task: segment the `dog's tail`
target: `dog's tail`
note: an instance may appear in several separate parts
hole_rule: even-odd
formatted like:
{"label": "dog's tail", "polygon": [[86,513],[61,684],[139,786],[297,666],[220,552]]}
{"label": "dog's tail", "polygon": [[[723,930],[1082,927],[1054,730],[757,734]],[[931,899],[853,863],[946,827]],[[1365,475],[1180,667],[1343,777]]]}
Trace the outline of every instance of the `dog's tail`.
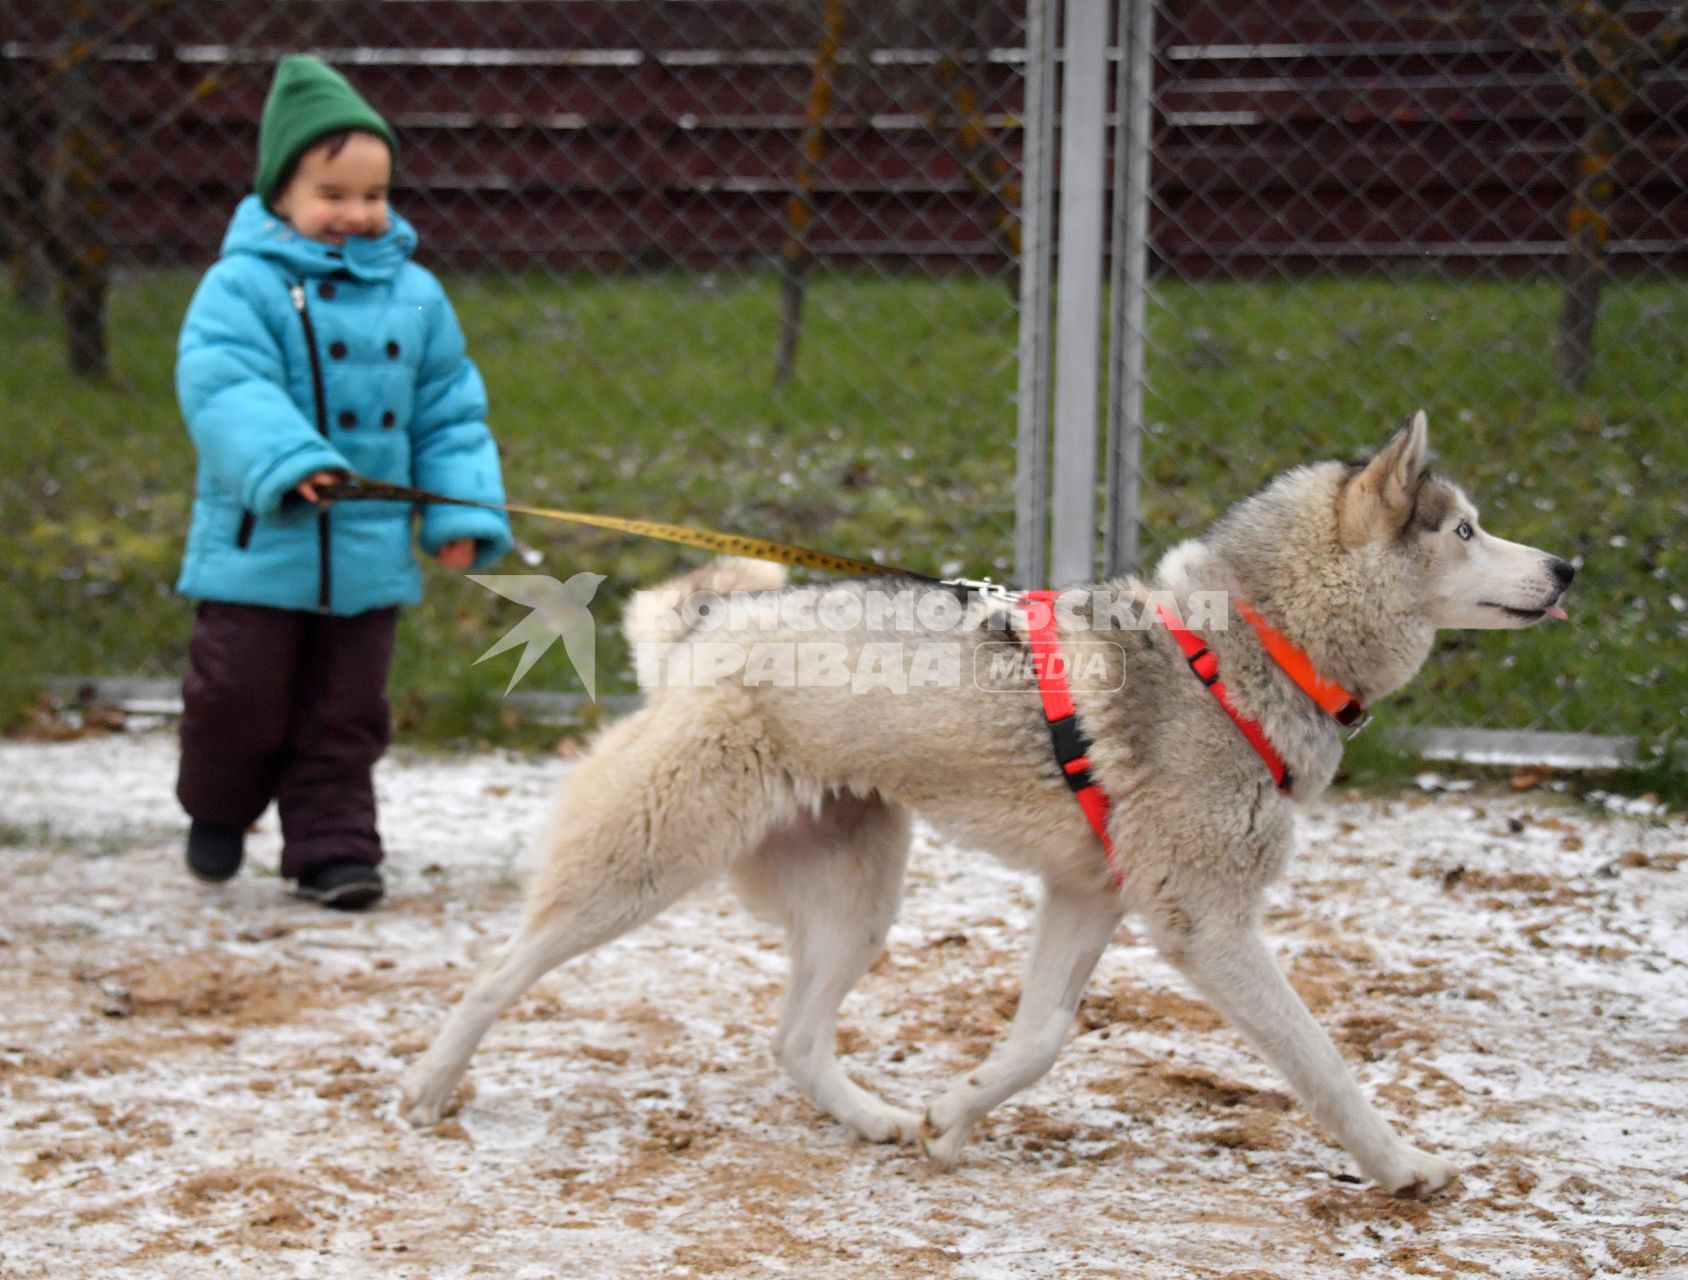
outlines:
{"label": "dog's tail", "polygon": [[653,691],[661,682],[661,663],[667,650],[685,638],[695,624],[688,617],[687,601],[700,593],[721,598],[736,592],[773,591],[785,585],[789,571],[784,565],[742,557],[723,557],[660,585],[635,593],[625,612],[624,631],[633,651],[637,678],[641,687]]}

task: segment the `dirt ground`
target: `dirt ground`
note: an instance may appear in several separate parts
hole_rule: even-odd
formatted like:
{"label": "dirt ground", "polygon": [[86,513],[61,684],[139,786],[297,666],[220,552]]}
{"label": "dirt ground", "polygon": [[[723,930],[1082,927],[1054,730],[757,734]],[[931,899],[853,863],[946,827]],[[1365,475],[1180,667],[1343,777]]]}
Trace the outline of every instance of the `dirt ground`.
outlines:
{"label": "dirt ground", "polygon": [[[1441,792],[1327,802],[1303,816],[1299,861],[1273,895],[1268,928],[1294,982],[1388,1116],[1466,1170],[1455,1190],[1422,1204],[1370,1191],[1264,1065],[1125,927],[1095,977],[1064,1055],[1046,1079],[992,1114],[954,1172],[934,1172],[915,1150],[860,1144],[810,1106],[779,1071],[768,1048],[786,968],[778,937],[719,888],[697,895],[645,930],[548,976],[495,1028],[472,1064],[462,1109],[434,1130],[416,1133],[396,1117],[396,1077],[515,918],[520,873],[566,761],[497,756],[399,757],[381,767],[391,898],[368,917],[340,917],[284,896],[273,816],[253,838],[247,872],[219,890],[193,884],[181,869],[169,735],[152,732],[0,748],[0,1275],[7,1280],[125,1276],[662,1277],[1151,1277],[1158,1280],[1320,1280],[1325,1277],[1688,1276],[1688,824],[1680,816],[1599,808],[1547,790]],[[914,1104],[982,1054],[1013,1011],[1036,886],[925,834],[916,849],[904,912],[884,955],[845,1008],[840,1042],[857,1077]]]}

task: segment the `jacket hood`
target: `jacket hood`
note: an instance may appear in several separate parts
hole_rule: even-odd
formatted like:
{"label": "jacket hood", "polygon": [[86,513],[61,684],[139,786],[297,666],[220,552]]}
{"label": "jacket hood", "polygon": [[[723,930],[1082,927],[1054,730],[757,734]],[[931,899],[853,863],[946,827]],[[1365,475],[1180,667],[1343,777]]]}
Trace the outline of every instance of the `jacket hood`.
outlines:
{"label": "jacket hood", "polygon": [[255,193],[244,198],[237,208],[221,247],[221,255],[252,254],[275,262],[300,275],[321,276],[344,270],[361,281],[378,282],[392,279],[412,255],[419,241],[413,225],[388,206],[389,229],[377,238],[352,237],[339,247],[303,237],[278,215],[269,210]]}

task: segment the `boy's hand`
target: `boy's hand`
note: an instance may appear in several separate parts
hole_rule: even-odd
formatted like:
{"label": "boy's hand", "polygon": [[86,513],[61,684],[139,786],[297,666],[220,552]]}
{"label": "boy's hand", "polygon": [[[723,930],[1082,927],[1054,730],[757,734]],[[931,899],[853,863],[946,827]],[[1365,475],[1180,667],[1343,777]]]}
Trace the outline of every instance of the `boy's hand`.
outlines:
{"label": "boy's hand", "polygon": [[307,501],[315,505],[328,500],[319,498],[317,491],[319,487],[331,485],[343,478],[338,472],[319,471],[297,485],[294,490]]}
{"label": "boy's hand", "polygon": [[458,539],[446,543],[436,552],[436,557],[440,564],[447,568],[460,570],[470,567],[473,563],[475,555],[475,544],[473,539]]}

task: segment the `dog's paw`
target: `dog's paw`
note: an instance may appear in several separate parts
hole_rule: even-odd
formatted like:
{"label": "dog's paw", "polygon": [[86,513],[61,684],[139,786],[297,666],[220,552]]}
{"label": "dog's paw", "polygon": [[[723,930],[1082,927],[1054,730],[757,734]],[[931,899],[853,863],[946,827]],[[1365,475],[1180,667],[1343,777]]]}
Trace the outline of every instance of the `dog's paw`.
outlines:
{"label": "dog's paw", "polygon": [[1412,1199],[1425,1199],[1444,1188],[1457,1177],[1460,1168],[1453,1162],[1409,1146],[1404,1146],[1375,1180],[1382,1189],[1394,1196]]}
{"label": "dog's paw", "polygon": [[430,1128],[439,1123],[456,1109],[452,1105],[456,1080],[440,1080],[437,1075],[424,1069],[424,1064],[418,1063],[407,1071],[401,1081],[400,1114],[414,1127],[421,1129]]}
{"label": "dog's paw", "polygon": [[937,1129],[929,1114],[919,1133],[919,1144],[923,1153],[935,1168],[946,1171],[954,1168],[967,1141],[972,1126],[954,1123],[946,1129]]}
{"label": "dog's paw", "polygon": [[919,1114],[902,1108],[885,1105],[852,1119],[851,1126],[861,1138],[868,1142],[908,1144],[920,1139],[923,1131],[923,1119]]}
{"label": "dog's paw", "polygon": [[429,1129],[441,1122],[444,1116],[444,1108],[431,1104],[417,1104],[401,1098],[400,1108],[401,1114],[411,1127],[421,1130]]}

